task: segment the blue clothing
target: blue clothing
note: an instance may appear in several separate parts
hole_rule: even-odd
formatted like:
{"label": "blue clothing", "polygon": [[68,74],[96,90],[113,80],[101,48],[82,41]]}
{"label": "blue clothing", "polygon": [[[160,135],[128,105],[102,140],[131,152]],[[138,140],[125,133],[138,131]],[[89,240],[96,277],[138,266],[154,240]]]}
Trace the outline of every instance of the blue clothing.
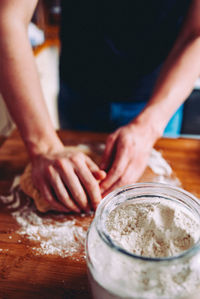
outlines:
{"label": "blue clothing", "polygon": [[[107,102],[99,104],[94,101],[88,100],[80,96],[81,95],[69,88],[63,83],[60,84],[59,103],[59,114],[60,124],[61,128],[66,128],[71,129],[91,131],[103,131],[107,132],[115,130],[119,127],[127,124],[141,112],[145,106],[147,102],[119,103],[113,103]],[[183,112],[183,104],[176,112],[170,120],[164,131],[164,136],[172,137],[176,137],[180,135],[181,129],[182,120]]]}
{"label": "blue clothing", "polygon": [[[126,124],[128,123],[140,113],[146,105],[146,102],[139,102],[135,103],[126,104],[122,103],[112,103],[111,106],[111,117],[113,121],[113,122],[117,124],[117,126],[121,126]],[[169,121],[164,131],[163,136],[168,137],[177,137],[180,135],[181,131],[182,122],[183,114],[183,105],[181,105],[177,110]]]}

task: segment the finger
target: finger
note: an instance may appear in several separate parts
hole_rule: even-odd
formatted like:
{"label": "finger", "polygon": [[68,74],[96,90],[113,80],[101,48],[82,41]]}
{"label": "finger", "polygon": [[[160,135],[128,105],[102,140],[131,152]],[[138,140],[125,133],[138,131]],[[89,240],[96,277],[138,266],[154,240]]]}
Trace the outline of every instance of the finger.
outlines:
{"label": "finger", "polygon": [[92,207],[93,207],[95,211],[98,205],[101,200],[101,194],[98,182],[97,181],[92,174],[85,163],[82,163],[81,167],[80,167],[75,170],[85,189],[91,201]]}
{"label": "finger", "polygon": [[104,170],[107,170],[109,167],[111,163],[114,151],[114,147],[117,136],[116,134],[113,134],[109,136],[107,140],[105,149],[103,154],[102,161],[100,165],[100,168]]}
{"label": "finger", "polygon": [[105,171],[101,170],[96,171],[98,172],[92,172],[92,173],[96,180],[101,181],[104,179],[105,179],[106,175],[107,175]]}
{"label": "finger", "polygon": [[129,184],[128,181],[123,180],[125,179],[119,178],[112,186],[107,189],[102,193],[102,197],[104,197],[110,193],[111,192],[118,188],[122,187]]}
{"label": "finger", "polygon": [[52,210],[55,210],[61,212],[69,212],[69,209],[68,209],[58,202],[56,201],[54,196],[52,192],[50,187],[43,181],[41,180],[39,184],[38,183],[38,188],[40,191],[45,200],[52,206]]}
{"label": "finger", "polygon": [[139,168],[137,172],[137,167],[135,167],[134,168],[133,163],[129,163],[128,167],[127,167],[126,171],[123,175],[123,176],[118,179],[109,189],[105,190],[105,191],[102,195],[103,198],[105,196],[117,188],[127,185],[135,183],[139,178],[141,175],[143,171],[144,170]]}
{"label": "finger", "polygon": [[92,173],[96,180],[101,181],[104,179],[105,179],[106,175],[107,175],[105,171],[104,170],[100,170],[96,172],[92,172]]}
{"label": "finger", "polygon": [[106,173],[103,169],[102,171],[95,162],[87,156],[86,157],[86,163],[88,167],[96,179],[101,181],[102,180],[106,177]]}
{"label": "finger", "polygon": [[78,205],[80,208],[86,212],[89,212],[90,210],[90,206],[88,202],[88,199],[83,187],[82,186],[80,181],[70,164],[65,161],[63,161],[62,165],[60,165],[59,171],[62,178],[62,179],[70,191],[71,194],[73,199]]}
{"label": "finger", "polygon": [[55,169],[51,166],[49,166],[48,169],[48,177],[50,181],[52,188],[53,188],[58,199],[58,200],[62,202],[64,206],[72,211],[79,213],[81,212],[80,208],[78,207],[70,197],[68,192],[61,179],[59,174],[56,169]]}
{"label": "finger", "polygon": [[103,192],[102,197],[103,198],[113,191],[120,187],[124,186],[122,185],[117,181],[117,182],[110,187],[110,188]]}
{"label": "finger", "polygon": [[126,147],[122,146],[119,144],[118,143],[117,150],[114,161],[108,173],[106,178],[104,179],[100,185],[101,191],[103,193],[113,185],[114,183],[118,181],[118,180],[123,174],[126,168],[129,161],[129,156],[127,155],[127,151]]}

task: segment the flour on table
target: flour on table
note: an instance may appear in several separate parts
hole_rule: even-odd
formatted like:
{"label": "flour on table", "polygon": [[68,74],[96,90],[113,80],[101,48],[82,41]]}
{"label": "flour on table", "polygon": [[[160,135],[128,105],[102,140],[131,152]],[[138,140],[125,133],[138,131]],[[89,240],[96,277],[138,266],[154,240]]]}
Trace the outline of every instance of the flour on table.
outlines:
{"label": "flour on table", "polygon": [[78,226],[75,219],[66,219],[67,216],[63,218],[56,220],[51,218],[50,216],[43,218],[43,215],[39,216],[36,211],[32,208],[25,206],[20,211],[13,212],[13,216],[21,227],[18,231],[19,234],[28,237],[29,240],[40,242],[40,246],[32,248],[39,254],[54,254],[62,256],[62,257],[71,256],[75,253],[79,252],[84,251],[84,245],[86,234],[86,229],[83,229],[79,224]]}
{"label": "flour on table", "polygon": [[[34,252],[39,255],[57,255],[63,257],[69,256],[74,259],[80,259],[85,257],[85,242],[87,230],[92,220],[91,216],[85,215],[75,216],[63,214],[50,213],[44,214],[38,212],[31,199],[25,195],[20,189],[18,184],[19,182],[19,178],[17,176],[11,189],[10,194],[6,196],[0,196],[0,199],[4,204],[19,225],[19,228],[16,233],[32,241],[31,245]],[[21,244],[21,239],[17,241]]]}
{"label": "flour on table", "polygon": [[[19,177],[16,177],[14,181],[9,194],[5,196],[1,195],[0,198],[1,201],[11,213],[19,225],[18,234],[23,236],[32,241],[31,245],[33,250],[38,254],[44,255],[47,254],[54,254],[63,257],[69,256],[77,258],[77,255],[83,258],[85,255],[84,247],[87,230],[92,220],[92,217],[87,215],[77,216],[62,214],[48,213],[44,215],[38,213],[34,205],[30,199],[22,193],[19,187]],[[161,154],[155,150],[153,150],[148,165],[151,170],[151,175],[146,177],[148,181],[170,183],[176,185],[180,184],[177,178],[173,175],[173,171],[167,162],[163,158]],[[90,149],[100,156],[105,148],[104,144],[100,143],[96,145],[91,144],[80,144],[79,147],[85,150]]]}

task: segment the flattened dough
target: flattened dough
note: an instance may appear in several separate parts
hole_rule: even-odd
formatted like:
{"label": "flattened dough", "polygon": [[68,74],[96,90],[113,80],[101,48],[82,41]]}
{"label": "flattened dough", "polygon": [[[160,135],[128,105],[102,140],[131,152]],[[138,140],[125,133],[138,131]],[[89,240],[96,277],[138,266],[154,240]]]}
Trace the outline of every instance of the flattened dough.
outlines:
{"label": "flattened dough", "polygon": [[[37,209],[41,212],[46,212],[52,210],[52,208],[50,204],[45,200],[44,199],[39,191],[34,185],[32,181],[32,168],[31,164],[32,163],[28,164],[25,170],[20,179],[20,186],[24,193],[26,194],[33,199]],[[67,146],[65,150],[80,151],[87,155],[99,165],[101,159],[101,155],[92,151],[91,150],[87,145],[78,146]]]}
{"label": "flattened dough", "polygon": [[[28,164],[24,172],[21,177],[20,181],[20,185],[23,192],[33,199],[38,210],[43,213],[52,210],[52,208],[48,203],[41,195],[39,191],[37,190],[33,184],[32,179],[32,169],[31,164]],[[92,144],[91,146],[85,145],[79,145],[77,146],[66,146],[66,150],[80,151],[89,156],[92,160],[96,162],[97,165],[99,165],[101,161],[101,157],[102,155],[103,149],[92,148]],[[155,176],[156,176],[153,172],[149,167],[147,167],[138,182],[149,182],[154,181]]]}

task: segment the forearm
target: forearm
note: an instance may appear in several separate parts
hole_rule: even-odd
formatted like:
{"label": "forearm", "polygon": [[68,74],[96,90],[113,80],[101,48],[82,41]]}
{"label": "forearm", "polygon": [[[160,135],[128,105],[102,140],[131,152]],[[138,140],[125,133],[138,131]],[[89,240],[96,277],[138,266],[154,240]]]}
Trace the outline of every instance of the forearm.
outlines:
{"label": "forearm", "polygon": [[28,40],[26,27],[22,22],[16,21],[18,22],[12,22],[12,26],[8,24],[9,25],[0,26],[1,41],[0,39],[0,70],[0,88],[9,110],[20,131],[20,132],[30,154],[30,155],[39,153],[41,151],[46,151],[57,144],[59,147],[59,142],[46,108],[34,59],[31,47]]}
{"label": "forearm", "polygon": [[158,80],[155,87],[151,98],[148,104],[142,114],[145,113],[140,117],[146,117],[148,115],[152,117],[151,121],[154,122],[157,127],[159,126],[160,131],[159,134],[161,135],[170,118],[177,109],[185,100],[188,97],[192,90],[195,82],[200,72],[200,37],[195,37],[194,39],[189,41],[184,45],[182,49],[178,50],[172,51],[166,61],[162,69]]}
{"label": "forearm", "polygon": [[151,98],[146,107],[138,118],[138,123],[146,121],[147,125],[152,126],[152,130],[155,131],[158,136],[161,136],[169,120],[178,107],[182,104],[192,91],[194,84],[200,73],[200,4],[199,0],[193,0],[179,35],[175,43],[164,64],[156,84]]}

